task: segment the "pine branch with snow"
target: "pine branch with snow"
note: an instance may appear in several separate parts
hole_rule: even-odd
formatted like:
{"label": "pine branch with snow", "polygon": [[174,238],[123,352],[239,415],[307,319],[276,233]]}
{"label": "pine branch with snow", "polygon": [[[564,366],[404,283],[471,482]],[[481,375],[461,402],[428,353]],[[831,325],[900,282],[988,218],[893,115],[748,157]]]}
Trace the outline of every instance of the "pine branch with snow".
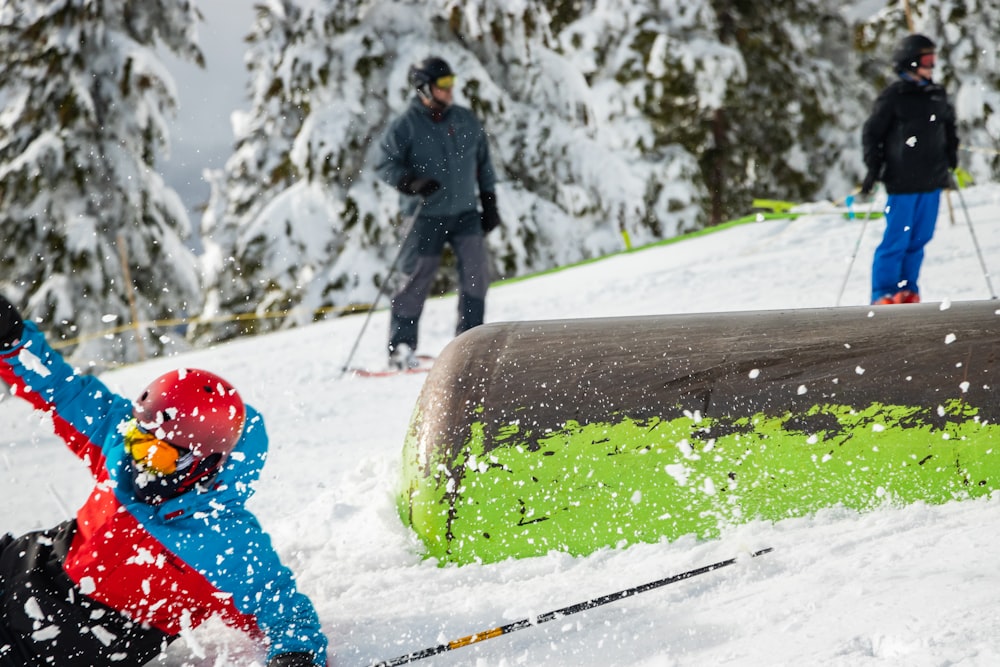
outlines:
{"label": "pine branch with snow", "polygon": [[[0,122],[0,209],[4,210],[5,242],[0,250],[0,289],[20,302],[26,315],[41,322],[55,339],[81,338],[75,354],[102,363],[137,359],[141,349],[134,337],[87,338],[86,334],[133,322],[129,293],[134,292],[136,317],[143,321],[180,317],[200,303],[200,284],[192,251],[185,244],[191,227],[179,198],[155,171],[154,157],[167,143],[167,115],[173,111],[176,96],[172,78],[153,51],[158,39],[189,59],[201,58],[195,40],[196,8],[185,0],[162,0],[140,3],[43,3],[15,0],[0,7],[0,99],[6,100]],[[145,350],[160,351],[174,344],[166,331],[145,340]],[[126,285],[124,255],[131,275],[131,285]]]}

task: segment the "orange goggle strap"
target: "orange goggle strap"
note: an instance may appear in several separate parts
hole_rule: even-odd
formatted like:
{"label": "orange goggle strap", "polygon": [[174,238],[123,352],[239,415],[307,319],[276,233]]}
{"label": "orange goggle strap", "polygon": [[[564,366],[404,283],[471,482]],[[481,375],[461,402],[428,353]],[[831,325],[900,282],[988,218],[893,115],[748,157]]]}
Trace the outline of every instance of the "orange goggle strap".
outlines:
{"label": "orange goggle strap", "polygon": [[189,467],[194,461],[193,452],[175,446],[154,436],[139,425],[134,418],[129,424],[124,435],[125,450],[149,472],[161,475],[169,475]]}

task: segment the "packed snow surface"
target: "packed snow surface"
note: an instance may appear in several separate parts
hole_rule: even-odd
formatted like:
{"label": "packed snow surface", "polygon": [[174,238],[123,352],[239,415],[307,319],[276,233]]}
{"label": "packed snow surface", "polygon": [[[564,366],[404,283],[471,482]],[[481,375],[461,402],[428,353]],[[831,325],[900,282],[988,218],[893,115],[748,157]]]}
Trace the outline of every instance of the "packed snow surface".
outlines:
{"label": "packed snow surface", "polygon": [[[1000,497],[932,506],[885,507],[863,515],[835,507],[810,517],[741,525],[708,542],[689,537],[670,543],[632,545],[575,558],[560,553],[498,564],[441,567],[422,557],[421,545],[397,517],[395,500],[403,436],[425,376],[362,379],[340,374],[364,320],[361,314],[108,372],[102,377],[115,391],[134,397],[154,376],[182,365],[207,368],[229,379],[264,413],[271,439],[270,457],[251,505],[317,609],[331,641],[333,666],[353,667],[385,660],[733,557],[733,566],[417,662],[423,665],[538,665],[575,667],[701,665],[773,666],[1000,665],[1000,568]],[[846,219],[827,202],[805,206],[811,215],[792,220],[763,220],[493,288],[486,299],[488,322],[818,307],[867,304],[871,257],[885,223]],[[52,435],[48,417],[32,413],[17,397],[0,399],[0,529],[18,533],[51,526],[70,516],[86,497],[91,481],[82,464]],[[977,186],[964,191],[965,209],[955,193],[943,200],[937,234],[928,248],[920,286],[925,303],[991,299],[996,280],[983,271],[1000,269],[1000,186]],[[263,652],[246,636],[213,621],[180,638],[155,665],[211,667],[263,665]],[[451,339],[455,321],[455,297],[430,300],[422,322],[420,351],[437,355]],[[372,318],[354,361],[367,367],[383,365],[387,315],[380,309]],[[750,552],[769,547],[774,551],[754,559]]]}

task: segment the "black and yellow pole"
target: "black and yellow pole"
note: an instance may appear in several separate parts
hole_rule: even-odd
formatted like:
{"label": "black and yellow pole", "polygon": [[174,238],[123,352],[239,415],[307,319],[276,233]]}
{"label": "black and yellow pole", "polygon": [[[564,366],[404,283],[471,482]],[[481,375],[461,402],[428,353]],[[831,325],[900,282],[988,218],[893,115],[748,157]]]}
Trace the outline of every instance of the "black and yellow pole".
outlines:
{"label": "black and yellow pole", "polygon": [[[376,663],[371,667],[392,667],[405,664],[477,643],[550,621],[555,620],[671,584],[679,582],[735,564],[740,558],[734,557],[641,585],[625,589],[566,607],[539,615],[533,619],[527,618],[438,645],[400,656],[386,661]],[[748,554],[751,559],[770,552],[774,549],[769,547]]]}

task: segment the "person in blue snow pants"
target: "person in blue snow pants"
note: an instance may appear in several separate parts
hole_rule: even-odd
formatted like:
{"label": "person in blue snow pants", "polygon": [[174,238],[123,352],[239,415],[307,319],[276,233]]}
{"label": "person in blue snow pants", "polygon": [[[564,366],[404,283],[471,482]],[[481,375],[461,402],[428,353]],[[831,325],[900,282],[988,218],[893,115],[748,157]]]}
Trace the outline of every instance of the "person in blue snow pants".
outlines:
{"label": "person in blue snow pants", "polygon": [[870,197],[876,181],[883,181],[887,194],[885,234],[873,257],[871,304],[915,303],[920,301],[919,274],[924,255],[924,248],[934,233],[942,189],[950,187],[952,181],[951,170],[956,169],[958,143],[955,112],[943,87],[932,80],[937,55],[935,43],[924,35],[912,34],[903,39],[892,56],[898,78],[880,94],[862,130],[862,140],[867,173],[860,190],[863,196]]}
{"label": "person in blue snow pants", "polygon": [[893,297],[893,303],[913,302],[919,294],[918,278],[924,256],[924,248],[934,235],[939,206],[941,190],[925,193],[888,195],[885,212],[886,228],[881,242],[874,254],[872,273],[872,302],[889,295]]}

